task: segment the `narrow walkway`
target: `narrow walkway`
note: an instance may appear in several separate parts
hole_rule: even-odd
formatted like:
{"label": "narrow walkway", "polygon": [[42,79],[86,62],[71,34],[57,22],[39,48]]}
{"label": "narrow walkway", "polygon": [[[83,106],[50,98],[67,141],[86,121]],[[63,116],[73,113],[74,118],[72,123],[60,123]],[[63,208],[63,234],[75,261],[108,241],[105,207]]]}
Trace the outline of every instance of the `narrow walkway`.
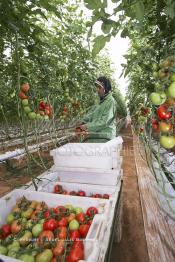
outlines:
{"label": "narrow walkway", "polygon": [[123,131],[121,135],[122,135],[124,141],[123,148],[123,174],[124,172],[123,179],[124,183],[123,184],[123,216],[122,239],[118,245],[114,243],[112,252],[111,257],[111,262],[149,262],[146,241],[143,222],[142,212],[139,193],[138,186],[135,163],[133,147],[133,138],[130,126],[129,128]]}

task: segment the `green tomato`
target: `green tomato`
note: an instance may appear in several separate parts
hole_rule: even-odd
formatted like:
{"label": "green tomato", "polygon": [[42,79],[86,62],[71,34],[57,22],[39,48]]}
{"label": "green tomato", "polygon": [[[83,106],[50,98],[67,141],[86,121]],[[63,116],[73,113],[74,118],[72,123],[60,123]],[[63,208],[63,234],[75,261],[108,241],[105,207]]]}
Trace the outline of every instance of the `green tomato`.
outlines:
{"label": "green tomato", "polygon": [[75,207],[74,210],[76,214],[82,213],[83,211],[84,210],[80,207]]}
{"label": "green tomato", "polygon": [[49,116],[47,115],[45,115],[44,118],[44,120],[49,120]]}
{"label": "green tomato", "polygon": [[67,204],[66,206],[65,204],[65,209],[66,207],[69,211],[73,211],[74,209],[74,208],[71,204]]}
{"label": "green tomato", "polygon": [[45,219],[42,219],[38,221],[38,223],[43,225],[43,224],[45,221]]}
{"label": "green tomato", "polygon": [[7,216],[6,220],[8,224],[11,224],[14,220],[15,218],[13,214],[11,213]]}
{"label": "green tomato", "polygon": [[161,146],[167,149],[170,149],[174,147],[175,145],[175,137],[173,136],[161,136],[160,138],[160,142]]}
{"label": "green tomato", "polygon": [[20,250],[16,248],[13,249],[8,251],[7,257],[8,256],[13,258],[17,258],[17,252]]}
{"label": "green tomato", "polygon": [[9,251],[15,249],[15,250],[18,249],[19,250],[20,249],[20,245],[18,241],[14,240],[16,241],[13,241],[13,243],[7,246],[7,248]]}
{"label": "green tomato", "polygon": [[32,233],[34,237],[40,236],[38,235],[41,233],[43,229],[43,225],[41,224],[36,224],[32,229]]}
{"label": "green tomato", "polygon": [[173,73],[172,75],[171,73],[170,80],[173,82],[175,82],[175,73]]}
{"label": "green tomato", "polygon": [[24,262],[35,262],[35,259],[32,255],[24,254],[20,256],[19,259],[20,260]]}
{"label": "green tomato", "polygon": [[30,242],[32,239],[32,233],[29,231],[25,231],[25,232],[21,238],[19,240],[20,245],[23,247],[27,246]]}
{"label": "green tomato", "polygon": [[35,261],[38,262],[50,262],[52,260],[53,256],[53,254],[51,250],[49,249],[45,249],[43,252],[37,255]]}
{"label": "green tomato", "polygon": [[168,96],[172,98],[175,98],[175,82],[173,82],[168,88]]}
{"label": "green tomato", "polygon": [[22,101],[22,105],[25,106],[29,105],[28,104],[28,99],[23,99]]}
{"label": "green tomato", "polygon": [[23,108],[26,114],[27,112],[27,114],[30,113],[32,111],[30,107],[28,106],[24,106],[24,108]]}
{"label": "green tomato", "polygon": [[6,255],[8,251],[9,250],[5,247],[1,245],[0,246],[0,254],[2,255]]}
{"label": "green tomato", "polygon": [[158,72],[154,71],[153,73],[153,77],[156,78],[158,78],[159,75]]}
{"label": "green tomato", "polygon": [[28,115],[29,119],[33,120],[36,119],[36,113],[34,112],[30,112]]}
{"label": "green tomato", "polygon": [[78,230],[79,228],[79,224],[77,220],[75,219],[74,219],[70,221],[69,224],[69,229],[72,230]]}
{"label": "green tomato", "polygon": [[163,104],[166,100],[166,94],[162,92],[163,93],[159,93],[153,92],[152,94],[151,92],[150,99],[153,105],[159,105]]}
{"label": "green tomato", "polygon": [[27,210],[22,212],[21,215],[21,217],[28,219],[30,218],[33,212],[33,208],[28,208]]}
{"label": "green tomato", "polygon": [[37,112],[36,117],[38,120],[42,119],[42,116],[38,113]]}
{"label": "green tomato", "polygon": [[158,65],[155,63],[153,63],[152,66],[153,70],[157,70],[158,69]]}

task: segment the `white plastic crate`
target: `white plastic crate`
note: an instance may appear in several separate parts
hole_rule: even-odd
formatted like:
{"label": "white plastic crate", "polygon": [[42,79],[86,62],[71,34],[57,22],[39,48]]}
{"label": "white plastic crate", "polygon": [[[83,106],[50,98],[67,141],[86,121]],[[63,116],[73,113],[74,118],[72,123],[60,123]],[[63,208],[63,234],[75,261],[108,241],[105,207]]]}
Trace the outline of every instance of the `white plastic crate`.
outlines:
{"label": "white plastic crate", "polygon": [[[86,195],[86,197],[90,197],[93,194],[109,194],[110,198],[109,197],[109,201],[110,199],[112,206],[114,201],[116,204],[116,201],[118,197],[118,191],[119,193],[121,183],[120,182],[116,185],[118,186],[106,186],[96,185],[84,184],[76,183],[58,182],[51,182],[46,185],[40,186],[38,189],[38,191],[50,193],[53,193],[55,185],[59,184],[60,185],[63,187],[63,190],[67,190],[69,192],[74,191],[79,192],[77,191],[81,190],[85,191]],[[70,196],[69,194],[68,196]]]}
{"label": "white plastic crate", "polygon": [[[45,184],[45,185],[51,182],[58,181],[62,182],[77,183],[87,184],[109,186],[113,186],[117,185],[118,181],[120,181],[123,174],[123,170],[105,170],[101,171],[97,170],[90,171],[86,169],[80,168],[66,168],[64,169],[53,166],[51,170],[45,173],[39,177],[43,182],[43,184],[42,184],[41,180],[39,184],[41,186]],[[44,179],[48,178],[47,179],[47,180]]]}
{"label": "white plastic crate", "polygon": [[79,167],[91,169],[118,169],[121,164],[122,159],[120,155],[121,150],[123,141],[121,137],[118,137],[106,143],[69,143],[56,149],[50,151],[50,155],[53,156],[54,164],[55,166],[64,167],[75,167],[73,168]]}
{"label": "white plastic crate", "polygon": [[[75,197],[62,195],[49,194],[44,192],[40,192],[24,190],[17,189],[8,194],[0,199],[0,226],[4,224],[7,216],[11,211],[11,210],[16,203],[17,199],[23,196],[30,200],[45,201],[49,207],[53,207],[58,205],[62,205],[71,204],[74,206],[78,206],[82,207],[84,211],[90,206],[94,206],[101,210],[105,211],[101,214],[96,214],[94,218],[91,226],[84,242],[85,254],[85,261],[90,262],[94,262],[98,261],[98,258],[100,250],[100,241],[103,237],[103,233],[102,229],[105,227],[110,210],[110,204],[109,200],[101,199],[87,198],[79,197],[73,196]],[[4,259],[4,261],[11,262],[20,261],[15,259],[9,258],[5,256],[0,255],[0,258]]]}

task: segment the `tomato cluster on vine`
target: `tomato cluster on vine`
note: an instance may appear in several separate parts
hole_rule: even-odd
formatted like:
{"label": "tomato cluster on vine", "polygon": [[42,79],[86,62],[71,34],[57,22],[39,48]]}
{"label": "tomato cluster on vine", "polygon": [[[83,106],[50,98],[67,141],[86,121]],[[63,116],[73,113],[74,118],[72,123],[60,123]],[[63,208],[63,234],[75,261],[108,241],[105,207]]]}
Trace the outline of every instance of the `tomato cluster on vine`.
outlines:
{"label": "tomato cluster on vine", "polygon": [[43,102],[45,101],[40,101],[38,107],[34,110],[32,110],[30,100],[30,96],[27,95],[28,90],[29,92],[30,87],[28,83],[23,83],[21,86],[21,88],[19,94],[18,94],[20,99],[21,99],[22,106],[24,111],[27,115],[29,119],[34,120],[43,120],[41,119],[47,120],[50,118],[52,118],[53,112],[52,106],[50,104]]}
{"label": "tomato cluster on vine", "polygon": [[[152,105],[154,114],[152,120],[152,125],[153,133],[157,133],[159,136],[160,145],[167,149],[172,149],[175,145],[175,116],[174,118],[175,110],[175,58],[172,56],[170,56],[161,61],[161,62],[157,67],[158,70],[157,75],[156,92],[151,93],[150,98]],[[155,76],[155,71],[154,74]]]}

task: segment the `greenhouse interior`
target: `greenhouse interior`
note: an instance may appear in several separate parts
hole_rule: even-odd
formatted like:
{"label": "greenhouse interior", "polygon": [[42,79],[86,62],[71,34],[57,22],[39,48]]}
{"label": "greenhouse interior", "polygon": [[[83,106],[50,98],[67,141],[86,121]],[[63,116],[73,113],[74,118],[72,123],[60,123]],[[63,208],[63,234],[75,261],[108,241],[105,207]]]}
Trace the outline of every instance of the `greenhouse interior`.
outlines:
{"label": "greenhouse interior", "polygon": [[175,0],[169,0],[37,0],[0,0],[0,7],[0,188],[0,262],[175,262],[175,25]]}

